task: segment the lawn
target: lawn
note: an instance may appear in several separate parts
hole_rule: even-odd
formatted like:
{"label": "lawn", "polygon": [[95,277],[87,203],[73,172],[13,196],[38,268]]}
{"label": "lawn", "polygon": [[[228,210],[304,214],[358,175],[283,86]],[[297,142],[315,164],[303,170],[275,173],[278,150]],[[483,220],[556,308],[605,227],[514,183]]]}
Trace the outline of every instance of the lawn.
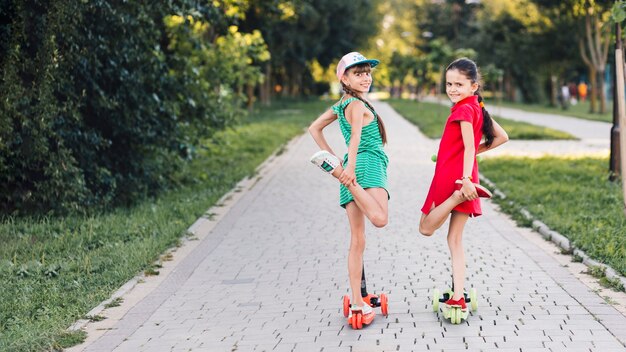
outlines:
{"label": "lawn", "polygon": [[521,207],[526,208],[532,215],[569,239],[574,246],[582,250],[593,258],[612,267],[622,275],[626,275],[626,218],[623,212],[623,200],[621,184],[608,181],[608,158],[570,158],[546,157],[538,159],[505,157],[484,159],[481,164],[481,172],[496,184],[507,196],[506,200],[494,199],[501,205],[502,209],[524,225],[529,225],[519,213]]}
{"label": "lawn", "polygon": [[[387,101],[397,112],[419,127],[420,131],[430,138],[440,138],[442,133],[445,122],[450,113],[450,108],[436,103],[420,102],[409,100],[392,99]],[[533,125],[526,123],[509,120],[496,116],[492,116],[507,132],[510,139],[527,140],[555,140],[576,139],[575,137],[565,132],[559,131],[545,127]]]}
{"label": "lawn", "polygon": [[611,101],[607,101],[606,106],[607,112],[603,114],[589,112],[590,106],[589,101],[567,106],[569,107],[565,110],[560,107],[549,106],[546,104],[530,104],[506,102],[500,102],[492,101],[491,104],[532,112],[546,113],[580,118],[584,119],[608,122],[612,122],[613,119],[612,114],[612,109],[613,105]]}
{"label": "lawn", "polygon": [[35,351],[59,349],[79,343],[84,339],[84,332],[67,333],[66,329],[138,273],[145,270],[158,271],[154,263],[164,251],[178,244],[189,226],[242,178],[253,174],[258,165],[291,138],[303,132],[303,128],[328,107],[330,102],[313,101],[285,103],[275,102],[273,107],[256,111],[239,126],[218,133],[204,143],[197,158],[178,176],[186,181],[186,186],[130,208],[118,209],[88,217],[76,216],[53,218],[4,218],[0,224],[0,329],[0,351]]}

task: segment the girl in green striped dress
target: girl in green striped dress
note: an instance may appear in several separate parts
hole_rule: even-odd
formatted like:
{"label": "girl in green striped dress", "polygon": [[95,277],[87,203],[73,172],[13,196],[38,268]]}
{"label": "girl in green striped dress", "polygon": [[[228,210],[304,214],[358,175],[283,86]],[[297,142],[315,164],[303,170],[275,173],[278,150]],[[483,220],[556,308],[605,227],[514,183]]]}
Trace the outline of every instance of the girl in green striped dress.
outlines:
{"label": "girl in green striped dress", "polygon": [[[362,310],[364,322],[373,316],[372,308],[364,302],[361,292],[363,257],[365,246],[365,217],[376,227],[384,227],[388,221],[388,213],[387,170],[388,158],[383,149],[386,139],[385,129],[382,121],[370,103],[363,97],[369,90],[372,83],[371,71],[380,61],[369,60],[359,53],[353,52],[342,57],[337,67],[337,75],[345,93],[337,104],[333,106],[313,122],[309,128],[310,133],[321,150],[310,158],[312,162],[339,180],[340,184],[340,205],[345,208],[350,223],[351,239],[348,260],[349,279],[352,292],[351,310]],[[348,149],[342,163],[328,144],[323,134],[323,129],[337,119]]]}

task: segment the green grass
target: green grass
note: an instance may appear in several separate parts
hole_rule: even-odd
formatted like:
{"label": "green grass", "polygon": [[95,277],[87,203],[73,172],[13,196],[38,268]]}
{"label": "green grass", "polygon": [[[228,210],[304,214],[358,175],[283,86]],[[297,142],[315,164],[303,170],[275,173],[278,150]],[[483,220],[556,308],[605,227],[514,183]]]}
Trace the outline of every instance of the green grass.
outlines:
{"label": "green grass", "polygon": [[87,312],[109,297],[119,287],[138,273],[144,270],[156,275],[159,267],[153,264],[165,250],[178,244],[190,225],[241,179],[254,173],[256,167],[274,151],[293,137],[303,132],[303,128],[328,107],[330,102],[275,103],[274,107],[255,112],[242,125],[218,133],[205,143],[197,158],[180,173],[188,186],[173,191],[129,209],[115,209],[108,213],[87,217],[37,218],[7,218],[0,223],[0,330],[0,351],[36,351],[58,349],[80,343],[85,337],[84,333],[69,333],[65,330],[75,321],[85,316]]}
{"label": "green grass", "polygon": [[[440,104],[424,102],[418,102],[410,100],[391,99],[387,101],[397,112],[419,127],[421,132],[430,138],[440,138],[442,134],[445,122],[450,113],[450,108]],[[507,132],[510,139],[525,140],[557,140],[577,139],[568,133],[540,126],[533,125],[526,123],[509,120],[496,116],[492,116]]]}
{"label": "green grass", "polygon": [[[560,107],[556,107],[545,104],[530,104],[506,102],[499,102],[491,101],[490,103],[494,105],[518,109],[531,112],[535,112],[553,114],[571,117],[575,117],[590,120],[609,122],[613,121],[612,112],[612,102],[608,100],[606,104],[607,112],[603,114],[589,112],[590,105],[588,101],[574,105],[569,105],[568,109],[564,110]],[[599,109],[599,102],[596,108]]]}
{"label": "green grass", "polygon": [[531,214],[554,230],[567,237],[575,247],[579,248],[593,258],[612,267],[622,275],[626,275],[626,237],[623,232],[626,227],[626,217],[623,212],[623,200],[621,184],[608,181],[608,158],[592,158],[588,157],[573,159],[553,157],[546,157],[538,159],[503,157],[483,159],[480,171],[508,196],[506,200],[496,199],[503,209],[524,225],[528,225],[519,214],[520,207],[526,208]]}

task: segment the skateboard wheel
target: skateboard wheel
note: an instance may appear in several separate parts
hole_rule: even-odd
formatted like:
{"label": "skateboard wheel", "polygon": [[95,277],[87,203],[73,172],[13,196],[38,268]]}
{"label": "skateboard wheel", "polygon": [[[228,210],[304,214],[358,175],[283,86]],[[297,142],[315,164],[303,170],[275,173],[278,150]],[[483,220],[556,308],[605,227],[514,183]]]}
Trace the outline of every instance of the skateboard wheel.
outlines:
{"label": "skateboard wheel", "polygon": [[388,297],[385,293],[381,293],[380,296],[380,303],[381,311],[384,316],[388,316]]}
{"label": "skateboard wheel", "polygon": [[477,297],[477,292],[475,288],[471,288],[470,291],[470,303],[472,311],[476,311],[478,306]]}
{"label": "skateboard wheel", "polygon": [[432,298],[433,311],[436,312],[439,310],[439,306],[440,292],[438,289],[434,289],[433,293]]}
{"label": "skateboard wheel", "polygon": [[353,329],[358,329],[357,326],[357,318],[358,314],[353,314],[351,318],[349,318],[349,321]]}
{"label": "skateboard wheel", "polygon": [[350,299],[348,295],[344,295],[343,298],[343,313],[345,317],[348,317],[349,313],[350,305]]}
{"label": "skateboard wheel", "polygon": [[356,321],[357,329],[362,329],[363,325],[363,317],[361,313],[360,313],[356,315]]}

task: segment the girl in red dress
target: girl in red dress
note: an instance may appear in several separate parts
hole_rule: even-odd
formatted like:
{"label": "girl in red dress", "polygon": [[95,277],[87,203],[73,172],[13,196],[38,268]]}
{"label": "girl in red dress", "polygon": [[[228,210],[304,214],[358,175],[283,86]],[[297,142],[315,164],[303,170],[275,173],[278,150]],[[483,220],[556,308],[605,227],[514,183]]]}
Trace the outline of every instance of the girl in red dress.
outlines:
{"label": "girl in red dress", "polygon": [[454,60],[446,69],[446,93],[454,105],[445,125],[438,152],[434,176],[422,211],[419,228],[420,233],[430,237],[447,219],[451,213],[447,240],[451,256],[454,294],[445,304],[466,309],[464,294],[465,260],[462,242],[462,236],[465,224],[470,216],[478,216],[482,214],[479,197],[491,197],[490,191],[478,184],[478,167],[476,155],[496,147],[508,141],[508,136],[498,123],[493,120],[485,109],[482,98],[478,92],[480,87],[480,77],[476,63],[466,58]]}

